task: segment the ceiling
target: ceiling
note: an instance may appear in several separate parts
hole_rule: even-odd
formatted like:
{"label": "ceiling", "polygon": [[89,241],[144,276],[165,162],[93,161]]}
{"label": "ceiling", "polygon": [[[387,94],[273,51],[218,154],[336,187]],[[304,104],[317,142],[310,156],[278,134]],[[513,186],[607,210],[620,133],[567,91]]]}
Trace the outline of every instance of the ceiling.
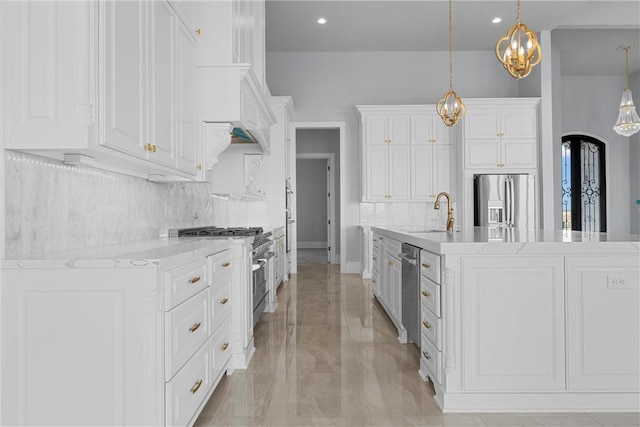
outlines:
{"label": "ceiling", "polygon": [[[448,0],[266,0],[266,52],[448,51]],[[552,43],[560,54],[562,75],[624,75],[624,52],[616,50],[619,46],[630,45],[629,70],[631,74],[640,70],[640,0],[599,1],[584,0],[521,0],[521,21],[536,31],[552,30]],[[516,22],[516,1],[512,0],[456,0],[452,2],[453,26],[453,49],[459,51],[494,50],[496,41]],[[504,20],[498,24],[492,24],[491,20],[497,16]],[[327,23],[323,25],[316,23],[319,17],[327,18]]]}

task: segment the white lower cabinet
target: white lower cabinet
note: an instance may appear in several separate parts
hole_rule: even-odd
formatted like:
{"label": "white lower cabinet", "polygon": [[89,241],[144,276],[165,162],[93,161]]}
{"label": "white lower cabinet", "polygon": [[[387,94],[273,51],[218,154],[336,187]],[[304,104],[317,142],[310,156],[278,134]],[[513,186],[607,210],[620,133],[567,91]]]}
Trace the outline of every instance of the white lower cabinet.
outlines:
{"label": "white lower cabinet", "polygon": [[2,357],[1,364],[0,425],[155,425],[180,426],[192,424],[219,380],[230,367],[231,347],[231,294],[233,271],[232,244],[224,242],[195,241],[178,243],[179,248],[165,258],[157,258],[158,250],[148,257],[140,256],[126,260],[111,256],[84,259],[80,257],[58,263],[49,259],[2,263],[0,299]]}
{"label": "white lower cabinet", "polygon": [[639,274],[640,262],[638,256],[627,256],[607,257],[566,257],[567,277],[567,320],[568,388],[572,390],[638,390],[640,386],[640,310]]}
{"label": "white lower cabinet", "polygon": [[462,261],[463,286],[462,299],[464,342],[463,355],[464,361],[463,390],[496,390],[505,391],[560,390],[565,388],[564,315],[564,269],[562,257],[526,256],[470,257]]}
{"label": "white lower cabinet", "polygon": [[[402,324],[402,303],[401,298],[402,264],[399,256],[401,249],[401,243],[392,239],[385,237],[381,237],[374,234],[374,255],[377,258],[381,257],[381,262],[374,260],[373,269],[373,281],[374,293],[398,330],[399,338],[401,342],[406,342],[406,330]],[[375,246],[378,246],[377,251]]]}

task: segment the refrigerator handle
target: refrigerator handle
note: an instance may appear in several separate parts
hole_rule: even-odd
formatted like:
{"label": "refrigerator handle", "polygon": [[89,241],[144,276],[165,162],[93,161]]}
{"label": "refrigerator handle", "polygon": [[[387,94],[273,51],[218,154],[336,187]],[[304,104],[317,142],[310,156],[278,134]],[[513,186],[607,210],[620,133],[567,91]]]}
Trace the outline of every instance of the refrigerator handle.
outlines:
{"label": "refrigerator handle", "polygon": [[511,226],[511,220],[512,222],[511,213],[511,205],[512,207],[511,198],[511,179],[508,175],[505,179],[505,216],[504,225],[508,227]]}
{"label": "refrigerator handle", "polygon": [[514,197],[515,199],[514,190],[514,184],[513,179],[511,176],[509,179],[509,204],[510,202],[509,211],[509,226],[513,227],[514,225],[515,209]]}

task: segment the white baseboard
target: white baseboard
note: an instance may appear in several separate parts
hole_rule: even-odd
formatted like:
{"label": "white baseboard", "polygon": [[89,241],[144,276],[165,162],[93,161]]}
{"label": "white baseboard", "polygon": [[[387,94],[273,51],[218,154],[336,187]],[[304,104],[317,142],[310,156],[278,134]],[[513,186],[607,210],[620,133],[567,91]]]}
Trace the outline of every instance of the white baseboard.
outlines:
{"label": "white baseboard", "polygon": [[325,241],[309,241],[305,242],[299,241],[297,245],[298,250],[299,249],[326,249],[327,247],[327,242]]}
{"label": "white baseboard", "polygon": [[341,273],[344,274],[360,274],[360,263],[361,262],[358,261],[354,262],[347,262],[343,265],[341,265]]}

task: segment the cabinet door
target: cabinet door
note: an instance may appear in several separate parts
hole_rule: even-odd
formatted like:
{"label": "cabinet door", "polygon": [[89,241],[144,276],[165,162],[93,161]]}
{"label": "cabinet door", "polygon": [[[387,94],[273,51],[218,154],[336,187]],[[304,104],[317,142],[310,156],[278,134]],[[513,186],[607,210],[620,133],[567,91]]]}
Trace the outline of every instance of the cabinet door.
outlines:
{"label": "cabinet door", "polygon": [[638,390],[640,382],[640,291],[639,274],[640,262],[637,256],[605,255],[596,257],[567,257],[567,333],[568,389],[573,390]]}
{"label": "cabinet door", "polygon": [[492,108],[478,107],[478,110],[474,111],[468,111],[464,119],[464,124],[465,138],[496,138],[500,132],[500,108]]}
{"label": "cabinet door", "polygon": [[431,137],[434,143],[441,144],[450,144],[453,142],[452,129],[444,124],[442,120],[437,114],[432,114],[432,130]]}
{"label": "cabinet door", "polygon": [[565,388],[564,315],[564,270],[562,257],[527,256],[479,257],[464,258],[462,263],[463,273],[462,303],[463,321],[463,390],[490,390],[511,391],[560,390]]}
{"label": "cabinet door", "polygon": [[445,191],[451,194],[454,188],[453,178],[455,175],[455,166],[452,161],[453,151],[453,146],[448,144],[434,143],[432,149],[433,149],[432,170],[432,193],[434,198],[439,192]]}
{"label": "cabinet door", "polygon": [[102,3],[104,10],[104,75],[104,93],[102,99],[103,126],[100,135],[100,143],[114,149],[139,157],[146,157],[144,146],[147,139],[145,102],[147,94],[146,83],[146,39],[147,29],[145,16],[147,2],[130,2],[112,1]]}
{"label": "cabinet door", "polygon": [[433,188],[432,177],[432,169],[433,145],[427,145],[411,146],[411,167],[412,171],[411,178],[412,182],[411,189],[411,198],[414,200],[427,200],[435,197]]}
{"label": "cabinet door", "polygon": [[197,140],[196,128],[197,124],[195,102],[196,42],[189,30],[184,26],[178,23],[177,34],[177,83],[178,87],[176,111],[178,128],[176,145],[178,169],[196,175],[198,160],[200,152]]}
{"label": "cabinet door", "polygon": [[392,114],[388,116],[388,129],[387,136],[391,144],[410,144],[410,116],[407,114]]}
{"label": "cabinet door", "polygon": [[148,157],[151,161],[165,165],[175,167],[174,143],[175,139],[175,118],[174,114],[176,89],[174,71],[175,37],[176,17],[174,12],[166,1],[148,2],[150,9],[149,78],[149,122],[150,136],[148,142],[155,147]]}
{"label": "cabinet door", "polygon": [[503,109],[501,113],[501,131],[506,138],[536,138],[537,132],[537,112],[535,107],[529,108],[513,108]]}
{"label": "cabinet door", "polygon": [[388,174],[387,159],[387,145],[383,146],[374,146],[366,148],[367,161],[366,166],[366,196],[367,200],[387,200],[386,196],[388,195],[387,188],[387,178]]}
{"label": "cabinet door", "polygon": [[501,163],[500,150],[500,143],[499,138],[495,137],[492,139],[476,139],[472,140],[468,139],[465,142],[465,167],[469,169],[495,169]]}
{"label": "cabinet door", "polygon": [[387,116],[384,114],[373,114],[365,116],[365,145],[383,145],[387,144],[388,137],[387,132]]}
{"label": "cabinet door", "polygon": [[535,139],[503,139],[501,141],[501,156],[503,167],[522,168],[536,168],[536,151],[537,145]]}
{"label": "cabinet door", "polygon": [[425,114],[415,114],[410,116],[411,128],[411,144],[414,145],[422,144],[422,145],[430,143],[432,131],[431,128],[432,123],[432,119],[429,115]]}
{"label": "cabinet door", "polygon": [[388,193],[390,196],[389,200],[410,200],[410,146],[396,146],[390,145],[388,153]]}

